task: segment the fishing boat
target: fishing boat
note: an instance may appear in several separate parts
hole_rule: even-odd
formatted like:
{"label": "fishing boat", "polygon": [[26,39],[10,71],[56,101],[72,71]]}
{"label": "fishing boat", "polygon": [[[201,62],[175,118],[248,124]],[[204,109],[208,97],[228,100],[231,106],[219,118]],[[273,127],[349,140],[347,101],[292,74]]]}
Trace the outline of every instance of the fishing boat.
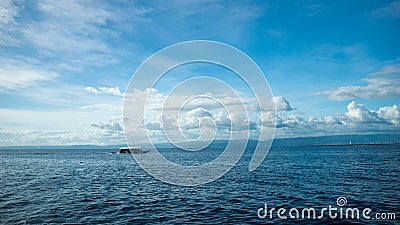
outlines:
{"label": "fishing boat", "polygon": [[134,146],[133,144],[133,147],[125,147],[119,148],[118,154],[128,153],[135,154],[141,154],[149,152],[149,151],[142,150],[142,147],[140,146]]}

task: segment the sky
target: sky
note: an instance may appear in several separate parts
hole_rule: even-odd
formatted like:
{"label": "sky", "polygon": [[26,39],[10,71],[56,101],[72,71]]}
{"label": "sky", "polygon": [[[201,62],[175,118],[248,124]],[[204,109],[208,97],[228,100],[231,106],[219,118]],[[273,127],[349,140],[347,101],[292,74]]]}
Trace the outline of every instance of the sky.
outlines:
{"label": "sky", "polygon": [[[19,145],[65,145],[86,144],[107,145],[124,143],[123,120],[122,112],[125,93],[134,71],[150,56],[161,49],[180,42],[194,40],[212,40],[228,44],[244,52],[256,63],[264,74],[271,88],[276,109],[276,118],[266,112],[260,117],[254,109],[246,119],[241,113],[230,114],[222,109],[217,110],[215,104],[206,97],[194,101],[175,122],[179,122],[183,133],[192,139],[199,136],[199,121],[204,121],[205,128],[217,126],[217,138],[222,139],[229,137],[225,126],[233,121],[245,122],[254,134],[260,131],[259,121],[264,117],[276,123],[276,138],[346,134],[399,133],[400,126],[400,1],[371,0],[367,1],[197,1],[48,1],[1,0],[0,5],[0,146]],[[252,108],[252,100],[248,87],[230,71],[212,64],[182,65],[170,71],[154,87],[146,90],[154,97],[150,106],[160,107],[173,87],[189,78],[207,76],[221,79],[238,92],[246,107]],[[205,79],[195,85],[188,85],[173,96],[176,100],[193,95],[192,91],[199,95],[217,97],[228,106],[234,106],[240,99],[226,95],[223,88],[207,84]],[[161,131],[163,127],[159,122],[162,116],[150,113],[144,124],[136,123],[147,128],[154,141],[162,142],[166,140]]]}

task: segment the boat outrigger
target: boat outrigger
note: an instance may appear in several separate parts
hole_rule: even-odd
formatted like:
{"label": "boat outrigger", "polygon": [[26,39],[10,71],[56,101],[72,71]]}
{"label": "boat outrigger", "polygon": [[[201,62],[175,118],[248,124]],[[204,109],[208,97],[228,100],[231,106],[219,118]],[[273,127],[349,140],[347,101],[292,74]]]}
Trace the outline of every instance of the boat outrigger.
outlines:
{"label": "boat outrigger", "polygon": [[149,151],[142,150],[142,147],[141,146],[137,146],[129,147],[130,146],[126,147],[119,148],[118,154],[126,153],[137,154],[141,154],[149,152]]}

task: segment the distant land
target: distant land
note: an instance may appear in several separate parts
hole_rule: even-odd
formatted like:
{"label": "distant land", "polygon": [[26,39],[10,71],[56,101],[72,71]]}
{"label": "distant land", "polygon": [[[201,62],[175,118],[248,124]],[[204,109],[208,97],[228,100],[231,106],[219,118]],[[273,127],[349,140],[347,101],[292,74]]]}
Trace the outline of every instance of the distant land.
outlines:
{"label": "distant land", "polygon": [[[275,147],[307,146],[326,145],[348,145],[351,141],[351,144],[355,145],[370,144],[400,144],[400,134],[371,134],[367,135],[339,135],[329,136],[307,137],[285,138],[278,138],[274,139],[272,146]],[[121,144],[119,145],[106,145],[102,146],[98,145],[76,145],[54,146],[0,146],[0,150],[3,149],[55,149],[60,150],[64,149],[68,150],[75,149],[117,149],[126,146],[126,144]],[[211,144],[212,147],[225,147],[229,140],[214,140]],[[159,143],[154,145],[159,148],[174,148],[175,146],[169,143]],[[249,140],[248,146],[254,146],[259,142],[256,140]],[[142,144],[143,148],[149,147],[149,144]],[[241,140],[234,140],[237,141],[243,141]]]}

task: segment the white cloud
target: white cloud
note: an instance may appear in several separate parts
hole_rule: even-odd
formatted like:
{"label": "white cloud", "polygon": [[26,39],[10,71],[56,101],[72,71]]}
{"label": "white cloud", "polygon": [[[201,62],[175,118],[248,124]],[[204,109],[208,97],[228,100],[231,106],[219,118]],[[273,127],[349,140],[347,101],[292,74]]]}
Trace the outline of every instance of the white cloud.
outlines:
{"label": "white cloud", "polygon": [[[42,113],[41,118],[35,117],[37,124],[43,123],[53,123],[53,128],[38,130],[39,129],[20,131],[23,129],[16,131],[5,129],[1,129],[0,134],[0,146],[21,146],[28,145],[26,146],[49,145],[80,145],[84,144],[103,145],[117,145],[124,144],[125,142],[122,126],[121,116],[114,117],[104,122],[97,122],[85,125],[86,126],[78,126],[79,121],[83,121],[78,118],[82,115],[75,112],[76,115],[72,116],[75,123],[71,123],[69,119],[67,122],[76,130],[71,130],[62,124],[53,119],[52,113]],[[64,114],[57,114],[59,122],[61,117],[64,121],[72,112],[68,112]],[[94,116],[87,115],[86,121]],[[40,124],[36,127],[40,129]],[[102,118],[94,118],[98,120]],[[51,120],[48,122],[45,119]]]}
{"label": "white cloud", "polygon": [[[0,109],[0,122],[3,126],[0,133],[0,145],[41,145],[96,144],[100,145],[121,144],[125,143],[121,116],[115,116],[110,119],[111,114],[102,113],[95,115],[84,111],[80,112],[65,111],[61,112],[49,112],[21,111]],[[381,107],[376,111],[365,108],[362,104],[352,102],[348,104],[346,113],[325,116],[318,118],[312,117],[306,118],[295,111],[281,111],[275,118],[272,111],[262,112],[266,121],[265,125],[269,127],[268,121],[276,122],[277,132],[277,137],[290,137],[316,135],[325,135],[386,132],[398,132],[400,128],[400,107],[396,105]],[[166,142],[164,131],[169,133],[171,139],[184,141],[178,128],[180,128],[184,136],[192,139],[199,137],[203,133],[204,139],[217,137],[219,139],[229,138],[231,130],[231,123],[235,123],[238,132],[247,132],[250,126],[250,135],[256,135],[260,128],[259,123],[250,120],[242,113],[238,112],[228,115],[225,111],[211,110],[203,108],[193,108],[182,113],[180,118],[165,116],[163,127],[160,118],[155,117],[144,125],[143,121],[132,121],[133,133],[137,127],[146,127],[152,140],[158,142]],[[110,106],[99,104],[83,108],[87,110],[106,108]],[[140,143],[146,141],[143,134],[135,133],[135,142]],[[28,125],[34,130],[20,131]],[[98,122],[88,122],[94,120]]]}
{"label": "white cloud", "polygon": [[4,0],[0,2],[0,25],[4,25],[11,24],[15,23],[15,19],[14,17],[18,16],[19,8],[14,3],[14,1],[10,0]]}
{"label": "white cloud", "polygon": [[347,110],[346,115],[349,119],[356,121],[354,122],[369,123],[380,123],[385,122],[385,120],[379,117],[378,114],[367,109],[361,104],[358,104],[353,101],[347,106]]}
{"label": "white cloud", "polygon": [[106,122],[102,122],[92,123],[91,126],[98,129],[105,131],[108,134],[116,132],[120,132],[122,131],[122,127],[121,122],[122,122],[121,117],[116,117]]}
{"label": "white cloud", "polygon": [[40,48],[55,52],[72,53],[85,53],[89,51],[98,51],[103,52],[109,50],[107,45],[101,39],[102,33],[109,33],[112,32],[102,27],[109,21],[113,20],[113,16],[107,9],[107,5],[99,1],[76,1],[74,0],[60,1],[43,0],[36,3],[41,14],[40,19],[35,20],[28,24],[26,28],[22,31],[29,41]]}
{"label": "white cloud", "polygon": [[19,16],[20,7],[15,4],[13,0],[4,0],[0,1],[0,46],[9,45],[15,45],[17,41],[12,37],[9,33],[13,28],[16,24],[16,22],[15,18]]}
{"label": "white cloud", "polygon": [[113,132],[109,132],[94,128],[95,129],[89,129],[82,131],[51,131],[45,130],[9,132],[11,131],[0,131],[0,146],[32,146],[55,145],[85,145],[89,144],[98,145],[120,145],[125,143],[124,137],[121,133]]}
{"label": "white cloud", "polygon": [[211,112],[206,109],[202,108],[196,108],[189,111],[182,116],[179,121],[180,127],[186,129],[191,129],[198,128],[199,126],[199,122],[205,118],[213,118],[214,116]]}
{"label": "white cloud", "polygon": [[86,91],[97,94],[109,94],[117,96],[123,96],[124,94],[120,91],[119,87],[101,87],[97,88],[89,86],[85,88]]}
{"label": "white cloud", "polygon": [[385,66],[379,71],[370,74],[370,77],[363,79],[368,84],[365,86],[346,86],[340,87],[336,89],[328,90],[314,93],[311,95],[326,95],[329,99],[334,100],[341,101],[359,98],[370,99],[379,99],[396,97],[400,97],[400,64],[394,64],[396,65]]}
{"label": "white cloud", "polygon": [[289,102],[283,97],[281,96],[274,96],[273,99],[275,106],[276,110],[279,111],[290,111],[294,109],[290,106]]}
{"label": "white cloud", "polygon": [[[126,53],[125,48],[114,48],[112,40],[116,40],[120,37],[121,31],[113,28],[115,23],[127,21],[118,13],[121,7],[115,5],[109,4],[105,1],[94,1],[90,0],[84,1],[70,0],[62,1],[42,0],[30,2],[5,0],[0,2],[0,46],[13,47],[19,47],[19,51],[5,50],[11,55],[16,55],[20,54],[29,55],[40,60],[45,60],[46,64],[51,64],[52,68],[61,71],[67,70],[81,72],[85,66],[94,66],[98,67],[118,63],[118,54],[122,53]],[[133,10],[130,13],[140,13]],[[116,26],[118,29],[122,26]]]}
{"label": "white cloud", "polygon": [[[179,142],[187,141],[187,137],[191,139],[200,137],[202,138],[213,137],[214,133],[219,138],[229,138],[233,130],[238,138],[242,133],[246,135],[248,131],[253,132],[257,132],[256,115],[260,114],[260,110],[255,107],[247,107],[254,103],[255,99],[244,99],[243,104],[240,98],[208,93],[196,95],[173,95],[167,96],[159,92],[155,89],[138,90],[136,89],[126,94],[124,115],[128,118],[126,127],[133,132],[144,126],[137,121],[129,122],[138,116],[137,109],[140,100],[149,96],[144,112],[145,122],[145,127],[147,128],[152,140],[159,141],[167,141],[164,137],[164,132],[173,140]],[[146,134],[140,133],[136,133],[134,139],[139,141]],[[246,106],[248,109],[249,115],[245,111]],[[232,130],[231,124],[235,125]]]}
{"label": "white cloud", "polygon": [[[263,113],[265,121],[275,121],[277,130],[277,137],[292,137],[316,135],[322,136],[329,135],[364,133],[391,132],[398,132],[400,129],[400,114],[398,105],[381,107],[376,111],[365,108],[362,104],[358,104],[353,101],[347,105],[347,112],[340,114],[330,115],[317,118],[315,117],[311,117],[307,118],[299,114],[288,114],[292,112],[281,112],[277,113],[274,119],[272,112]],[[270,126],[272,124],[266,124],[266,126]]]}
{"label": "white cloud", "polygon": [[120,112],[122,110],[121,107],[117,107],[109,104],[91,104],[93,105],[89,105],[81,107],[82,109],[91,111],[100,112]]}
{"label": "white cloud", "polygon": [[59,75],[51,71],[47,71],[42,69],[38,69],[37,66],[30,65],[22,61],[12,60],[0,59],[0,88],[5,89],[14,89],[25,88],[37,84],[38,82],[51,80]]}
{"label": "white cloud", "polygon": [[394,124],[400,124],[400,108],[398,105],[394,105],[392,106],[387,106],[379,108],[378,112],[377,110],[377,115],[382,118]]}
{"label": "white cloud", "polygon": [[370,74],[370,75],[375,76],[380,76],[395,75],[400,73],[400,64],[393,64],[391,65],[387,65],[383,67],[378,71]]}
{"label": "white cloud", "polygon": [[335,116],[326,116],[324,117],[318,118],[310,117],[308,120],[309,123],[316,124],[343,124],[343,121]]}

